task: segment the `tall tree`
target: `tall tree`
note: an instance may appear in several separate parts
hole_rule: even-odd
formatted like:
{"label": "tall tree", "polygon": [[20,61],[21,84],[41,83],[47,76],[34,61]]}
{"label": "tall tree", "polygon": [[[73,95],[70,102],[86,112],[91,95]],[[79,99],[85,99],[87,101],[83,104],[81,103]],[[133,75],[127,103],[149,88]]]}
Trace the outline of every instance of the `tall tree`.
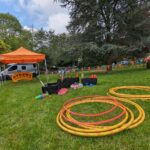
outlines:
{"label": "tall tree", "polygon": [[0,38],[8,45],[10,50],[14,50],[21,46],[23,46],[27,48],[32,48],[32,37],[31,32],[26,30],[22,29],[22,27],[18,19],[14,16],[8,13],[4,14],[6,13],[0,13]]}
{"label": "tall tree", "polygon": [[4,14],[6,13],[0,13],[0,38],[4,39],[9,36],[16,35],[17,35],[21,32],[21,28],[22,28],[20,23],[17,18],[12,15],[8,13]]}
{"label": "tall tree", "polygon": [[[112,41],[118,30],[123,23],[129,25],[128,26],[128,28],[130,28],[130,24],[126,23],[132,18],[133,20],[133,12],[134,12],[140,9],[146,4],[147,0],[108,0],[110,1],[102,0],[59,0],[61,1],[63,5],[61,6],[65,7],[69,7],[70,8],[70,12],[71,20],[69,25],[68,26],[69,31],[74,32],[82,32],[86,33],[86,31],[90,31],[94,31],[94,37],[96,42],[96,39],[99,39],[99,42],[103,41],[109,43]],[[138,19],[144,17],[140,15],[142,14],[138,15]],[[97,35],[101,34],[101,37]],[[125,28],[126,29],[122,31],[124,31],[127,29]],[[91,32],[89,33],[92,34]]]}
{"label": "tall tree", "polygon": [[10,48],[11,47],[2,40],[0,40],[0,54],[3,53],[9,52]]}
{"label": "tall tree", "polygon": [[[121,57],[120,52],[116,51],[113,58],[113,49],[115,48],[120,49],[120,45],[125,45],[129,47],[133,46],[133,47],[137,46],[137,47],[141,48],[142,42],[142,37],[150,35],[148,31],[145,27],[149,19],[145,16],[144,12],[148,7],[148,0],[92,0],[60,0],[63,7],[69,7],[71,20],[68,26],[68,31],[75,33],[81,33],[83,42],[92,42],[99,46],[99,48],[101,55],[105,49],[106,53],[106,57],[102,57],[107,59],[104,61],[108,64],[111,64],[114,58],[119,59],[115,56]],[[111,50],[109,53],[109,56],[107,52]],[[127,50],[129,49],[124,48]],[[126,54],[128,53],[123,53]]]}
{"label": "tall tree", "polygon": [[41,29],[37,31],[34,33],[32,34],[34,34],[33,37],[34,49],[38,51],[42,51],[48,48],[49,44],[49,36],[47,31],[45,31],[42,27]]}
{"label": "tall tree", "polygon": [[30,31],[25,30],[21,30],[20,34],[16,36],[17,35],[13,35],[5,38],[5,42],[9,45],[10,45],[10,50],[14,50],[22,46],[23,47],[30,49],[34,48],[33,47],[33,44],[32,35]]}

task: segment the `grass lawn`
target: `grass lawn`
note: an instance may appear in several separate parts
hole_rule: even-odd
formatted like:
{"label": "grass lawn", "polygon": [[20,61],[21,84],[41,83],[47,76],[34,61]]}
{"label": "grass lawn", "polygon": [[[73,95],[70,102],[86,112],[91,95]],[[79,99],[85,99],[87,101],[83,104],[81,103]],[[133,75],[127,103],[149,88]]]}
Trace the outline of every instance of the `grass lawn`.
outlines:
{"label": "grass lawn", "polygon": [[[137,103],[141,105],[145,111],[146,115],[146,118],[143,124],[136,128],[131,130],[127,130],[117,134],[110,136],[94,138],[90,138],[75,136],[70,134],[63,131],[57,126],[56,121],[56,117],[65,100],[79,96],[88,95],[106,95],[107,91],[112,87],[127,85],[145,85],[150,86],[150,71],[143,68],[138,69],[127,69],[119,71],[114,71],[111,73],[97,73],[99,80],[97,86],[93,87],[85,87],[81,89],[75,90],[70,90],[67,94],[63,96],[53,95],[50,98],[42,100],[36,100],[33,98],[41,93],[41,86],[39,82],[35,80],[31,81],[21,81],[17,83],[7,82],[2,86],[0,86],[0,150],[143,150],[150,150],[150,101],[142,101],[138,100]],[[105,104],[96,107],[92,105],[88,106],[78,107],[78,108],[81,113],[84,109],[88,112],[99,112],[98,108],[104,108]],[[56,81],[57,77],[56,75],[51,75],[49,79],[52,81]],[[43,76],[42,80],[46,81]],[[140,91],[135,91],[139,92],[143,93]],[[88,72],[86,75],[88,76]]]}

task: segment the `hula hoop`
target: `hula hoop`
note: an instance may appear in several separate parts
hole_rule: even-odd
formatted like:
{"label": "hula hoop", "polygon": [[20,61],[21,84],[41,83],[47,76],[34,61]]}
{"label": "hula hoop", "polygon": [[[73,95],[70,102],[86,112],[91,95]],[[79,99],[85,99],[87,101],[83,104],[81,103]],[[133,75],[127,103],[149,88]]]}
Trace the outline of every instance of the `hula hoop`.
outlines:
{"label": "hula hoop", "polygon": [[[138,89],[148,91],[150,91],[150,87],[140,86],[131,86],[129,87],[129,88],[126,86],[122,87],[118,87],[110,89],[108,95],[110,96],[88,96],[78,97],[65,102],[62,108],[58,114],[56,120],[57,123],[60,128],[65,131],[72,134],[80,136],[93,137],[111,135],[122,131],[127,129],[131,129],[136,127],[138,126],[144,121],[145,117],[145,113],[141,106],[134,102],[130,100],[133,99],[149,99],[150,95],[137,95],[125,94],[117,93],[116,91],[120,89]],[[115,106],[110,109],[96,114],[88,114],[75,112],[71,111],[71,108],[76,105],[84,103],[93,103],[91,102],[95,102],[108,103],[113,105]],[[75,119],[74,119],[72,115],[80,116],[85,117],[90,117],[101,116],[109,113],[114,111],[114,110],[119,107],[124,111],[117,116],[113,118],[97,122],[82,122]],[[121,103],[120,102],[122,102],[127,103],[135,107],[138,112],[138,115],[135,119],[133,111]],[[112,125],[102,126],[102,124],[112,122],[118,119],[123,116],[123,112],[125,116],[119,123]],[[119,103],[118,100],[120,101]]]}
{"label": "hula hoop", "polygon": [[[98,125],[112,122],[118,119],[124,115],[126,111],[125,107],[120,107],[123,111],[118,115],[110,119],[104,120],[105,121],[93,122],[82,122],[74,121],[70,119],[69,119],[66,117],[65,116],[63,113],[65,112],[66,108],[61,110],[61,112],[60,112],[62,117],[67,121],[71,122],[78,125],[79,124],[95,125]],[[109,101],[105,100],[82,100],[82,103],[81,101],[79,102],[75,102],[71,104],[70,104],[69,108],[70,107],[74,106],[78,104],[86,103],[89,102],[87,103],[95,102],[110,103]],[[115,103],[114,101],[114,105],[118,106],[119,107],[119,103]],[[69,111],[70,113],[70,108]]]}
{"label": "hula hoop", "polygon": [[138,111],[138,113],[139,113],[137,118],[135,119],[134,120],[130,127],[128,128],[130,129],[134,128],[138,126],[144,121],[145,117],[145,113],[141,106],[138,104],[132,101],[122,98],[120,98],[112,96],[112,97],[117,99],[118,100],[129,104],[134,106]]}
{"label": "hula hoop", "polygon": [[[122,107],[120,108],[125,109],[126,107],[125,117],[120,123],[110,126],[99,126],[91,124],[80,122],[78,124],[78,121],[74,120],[70,114],[70,113],[69,109],[75,105],[79,104],[81,103],[80,99],[79,101],[72,103],[67,104],[68,102],[65,103],[63,109],[58,113],[57,118],[56,120],[59,127],[65,131],[66,131],[72,134],[82,136],[90,136],[94,137],[98,136],[102,136],[114,134],[122,131],[130,127],[132,124],[134,120],[134,115],[132,111],[131,110],[120,103],[118,102],[116,103],[117,107]],[[102,102],[109,103],[115,105],[115,103],[114,101],[106,100],[102,100],[101,98],[103,97],[99,96],[94,96],[100,99],[99,101],[100,102],[104,101]],[[98,100],[90,100],[85,98],[84,102],[82,99],[82,104],[83,102],[85,103],[90,101],[93,102],[98,102]],[[77,123],[79,127],[73,126],[74,125],[69,125],[68,122],[70,122],[74,124]],[[66,118],[68,118],[64,120],[63,114],[64,112],[66,113]],[[106,99],[106,97],[110,99],[110,97],[105,96]],[[76,101],[79,98],[75,98]],[[80,98],[81,100],[81,97]]]}
{"label": "hula hoop", "polygon": [[141,99],[145,100],[150,99],[150,95],[137,95],[129,94],[117,93],[117,90],[126,89],[133,89],[137,90],[150,91],[150,86],[119,86],[121,87],[116,87],[109,89],[109,93],[113,96],[122,98],[135,99]]}
{"label": "hula hoop", "polygon": [[[122,131],[129,127],[132,123],[134,119],[134,115],[130,109],[128,107],[127,109],[131,117],[129,121],[126,123],[125,123],[121,126],[117,128],[110,130],[110,128],[106,129],[107,128],[103,129],[93,129],[93,131],[91,130],[83,129],[75,127],[73,127],[65,123],[62,119],[59,113],[56,120],[59,127],[65,131],[75,135],[81,136],[92,137],[102,136],[111,135]],[[90,133],[91,132],[93,133]]]}
{"label": "hula hoop", "polygon": [[[70,110],[68,110],[70,114],[72,114],[77,116],[81,116],[96,117],[101,116],[105,114],[107,114],[113,111],[117,108],[117,105],[113,106],[111,109],[95,114],[90,114],[80,113],[74,112]],[[91,96],[82,96],[84,97],[80,97],[74,98],[69,100],[64,103],[64,108],[65,106],[65,105],[73,102],[74,101],[85,98],[91,98]],[[106,99],[107,98],[108,100],[108,97],[106,96],[102,96],[104,97],[100,97]],[[111,98],[111,100],[117,103],[117,101],[116,100]],[[95,98],[99,96],[92,96],[92,99],[94,97]]]}

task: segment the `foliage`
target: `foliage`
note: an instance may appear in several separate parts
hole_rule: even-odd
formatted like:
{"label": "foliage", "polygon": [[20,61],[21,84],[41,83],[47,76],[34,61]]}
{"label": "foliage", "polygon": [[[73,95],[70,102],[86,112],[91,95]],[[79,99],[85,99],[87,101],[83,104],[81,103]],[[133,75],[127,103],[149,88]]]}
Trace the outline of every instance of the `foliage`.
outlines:
{"label": "foliage", "polygon": [[120,0],[112,0],[108,1],[92,0],[87,1],[85,0],[61,0],[63,7],[70,7],[70,11],[71,21],[68,26],[69,34],[62,34],[56,35],[54,31],[48,30],[50,31],[45,30],[42,28],[36,31],[27,30],[23,30],[17,18],[9,14],[0,14],[0,36],[4,43],[10,47],[6,48],[13,51],[21,46],[33,50],[37,52],[45,53],[47,59],[48,67],[55,66],[63,66],[74,65],[85,66],[107,64],[118,61],[125,57],[135,58],[136,57],[143,57],[148,51],[142,50],[150,47],[149,39],[150,35],[150,21],[149,16],[147,13],[149,9],[146,4],[147,0],[126,0],[128,1]]}
{"label": "foliage", "polygon": [[0,54],[3,53],[9,52],[10,46],[7,44],[2,40],[0,40]]}
{"label": "foliage", "polygon": [[21,32],[21,27],[22,29],[21,25],[16,17],[13,16],[8,13],[7,14],[1,13],[0,14],[0,38],[5,39],[6,37],[17,35]]}
{"label": "foliage", "polygon": [[33,49],[33,41],[32,32],[27,30],[23,29],[20,34],[20,45],[24,47],[29,49]]}
{"label": "foliage", "polygon": [[[104,61],[105,63],[110,64],[115,57],[117,62],[117,60],[120,56],[120,60],[124,56],[120,53],[114,52],[115,47],[116,50],[121,47],[127,46],[126,51],[129,51],[124,53],[123,54],[129,54],[128,57],[130,56],[130,48],[131,49],[136,51],[138,49],[142,50],[143,47],[145,47],[145,42],[142,40],[150,36],[150,31],[150,19],[148,14],[149,6],[147,0],[126,0],[128,1],[120,0],[112,0],[108,1],[104,0],[88,0],[90,1],[82,0],[60,0],[63,7],[69,7],[71,20],[68,26],[68,30],[73,33],[80,33],[80,38],[82,41],[84,47],[84,43],[95,43],[99,48],[99,54],[103,55]],[[98,62],[100,60],[95,56],[98,54],[96,48],[95,54],[89,50],[89,55],[87,59],[92,63],[92,57],[96,58]],[[131,54],[136,56],[133,57],[137,57],[136,53],[140,54],[138,51]],[[109,44],[115,45],[112,50]],[[110,48],[105,49],[108,45]],[[108,54],[108,50],[111,51]],[[114,56],[110,55],[114,53]],[[116,53],[118,56],[116,57]],[[141,56],[143,56],[143,52],[142,54]]]}
{"label": "foliage", "polygon": [[106,64],[110,64],[110,65],[114,62],[119,61],[125,57],[127,56],[127,50],[128,48],[124,46],[122,46],[111,44],[104,44],[100,49],[100,53],[104,63]]}
{"label": "foliage", "polygon": [[[145,39],[149,37],[150,33],[150,23],[149,12],[149,8],[146,4],[139,8],[134,9],[136,10],[130,12],[126,15],[124,15],[121,17],[125,19],[120,19],[119,23],[119,27],[117,32],[118,34],[116,38],[122,37],[120,39],[121,43],[132,47],[135,46],[139,48],[145,46],[145,43],[143,39]],[[119,41],[120,40],[116,41],[119,42]]]}
{"label": "foliage", "polygon": [[[138,19],[137,20],[134,16],[134,19],[132,15],[141,10],[141,6],[142,6],[148,1],[144,0],[126,0],[128,1],[120,0],[112,0],[108,1],[102,0],[103,1],[97,0],[88,0],[90,1],[82,0],[77,0],[79,1],[73,0],[59,0],[61,1],[63,6],[65,7],[69,7],[70,9],[70,13],[71,21],[68,27],[69,30],[73,32],[85,32],[89,30],[92,30],[96,32],[101,33],[101,37],[99,41],[100,42],[101,40],[105,42],[111,42],[113,39],[116,33],[121,28],[124,23],[124,26],[128,25],[128,28],[130,28],[132,28],[134,24],[141,19],[144,15],[138,15]],[[135,22],[132,19],[132,22],[131,27],[129,23],[127,23],[131,18],[135,20]],[[123,32],[126,31],[126,27],[125,30],[122,30]]]}
{"label": "foliage", "polygon": [[66,36],[64,35],[55,35],[53,31],[46,31],[42,29],[38,30],[38,31],[34,33],[33,37],[34,41],[33,42],[34,46],[34,50],[38,51],[39,52],[45,53],[46,54],[48,63],[52,66],[52,65],[56,65],[61,62],[60,58],[64,50],[63,48],[65,44],[65,40]]}
{"label": "foliage", "polygon": [[11,15],[7,13],[7,14],[0,13],[0,38],[4,40],[3,41],[7,44],[10,45],[9,50],[14,50],[20,47],[21,46],[23,46],[27,48],[31,48],[32,46],[32,37],[31,32],[26,30],[22,29],[22,27],[19,21],[16,17]]}
{"label": "foliage", "polygon": [[10,50],[15,50],[20,47],[22,46],[23,47],[30,49],[32,49],[32,44],[33,46],[32,41],[32,37],[31,32],[30,32],[26,30],[23,30],[21,31],[19,36],[11,35],[13,36],[8,37],[5,39],[6,43],[10,45]]}

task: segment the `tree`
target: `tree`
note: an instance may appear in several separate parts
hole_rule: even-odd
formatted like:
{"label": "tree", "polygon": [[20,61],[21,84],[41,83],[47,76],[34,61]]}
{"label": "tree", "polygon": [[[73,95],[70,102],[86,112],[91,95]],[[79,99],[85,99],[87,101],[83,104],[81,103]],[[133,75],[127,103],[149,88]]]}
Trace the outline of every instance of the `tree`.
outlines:
{"label": "tree", "polygon": [[0,40],[0,53],[4,53],[9,52],[10,48],[10,46],[6,44],[3,40]]}
{"label": "tree", "polygon": [[32,47],[32,36],[31,32],[26,30],[22,29],[22,27],[18,19],[14,16],[8,13],[4,14],[5,13],[0,13],[0,38],[3,39],[4,42],[8,45],[9,45],[10,50],[14,50],[20,47],[21,46],[31,49]]}
{"label": "tree", "polygon": [[51,46],[52,42],[53,44],[52,40],[55,36],[53,31],[45,31],[42,27],[41,29],[33,33],[33,49],[39,52],[47,54],[46,55],[46,57],[48,64],[52,65],[54,64],[53,59],[55,56],[52,55],[54,54],[51,52],[56,51],[55,50],[54,48],[53,51],[52,51]]}
{"label": "tree", "polygon": [[119,27],[120,23],[120,19],[122,23],[126,17],[136,10],[141,8],[141,5],[146,4],[144,3],[148,0],[112,0],[108,1],[104,0],[77,0],[59,0],[63,3],[63,7],[70,7],[71,12],[70,10],[71,21],[68,27],[69,30],[73,32],[86,32],[84,31],[94,28],[96,29],[94,30],[102,34],[101,39],[105,42],[110,43]]}
{"label": "tree", "polygon": [[34,49],[40,52],[41,51],[42,51],[48,48],[49,44],[49,36],[47,31],[45,31],[42,27],[41,29],[37,31],[34,33],[32,34],[34,34],[33,37],[34,42],[33,40],[34,45]]}
{"label": "tree", "polygon": [[19,37],[20,39],[20,45],[29,49],[33,49],[33,43],[34,45],[33,40],[33,39],[31,31],[30,31],[23,29],[23,31],[22,29]]}
{"label": "tree", "polygon": [[[147,22],[149,19],[145,14],[145,10],[149,8],[147,4],[148,0],[108,0],[110,1],[104,0],[60,0],[62,7],[69,7],[71,20],[68,26],[68,30],[72,33],[81,33],[82,41],[83,42],[95,43],[99,48],[100,53],[98,53],[96,48],[95,50],[95,59],[97,54],[103,54],[107,55],[102,57],[106,59],[103,61],[107,64],[111,64],[114,59],[118,60],[121,56],[118,52],[117,58],[114,53],[114,49],[123,49],[127,51],[131,49],[129,47],[142,49],[143,43],[142,38],[150,35],[146,27]],[[123,56],[129,53],[125,52],[122,56]],[[123,47],[127,46],[128,48]],[[106,53],[103,52],[106,51]],[[114,54],[114,56],[111,55]]]}
{"label": "tree", "polygon": [[17,35],[21,32],[21,27],[22,29],[21,25],[16,17],[13,16],[8,13],[4,14],[6,13],[0,13],[0,38],[5,39],[6,37]]}
{"label": "tree", "polygon": [[23,47],[30,49],[32,49],[32,44],[33,46],[32,41],[32,36],[31,32],[26,30],[22,30],[18,36],[14,35],[7,37],[4,39],[5,43],[8,43],[6,44],[10,45],[10,50],[15,50],[20,47],[22,46]]}
{"label": "tree", "polygon": [[146,5],[142,5],[139,9],[139,7],[134,9],[134,11],[128,12],[129,13],[123,15],[122,18],[124,18],[120,20],[118,24],[119,24],[116,36],[115,38],[123,42],[120,44],[124,44],[132,47],[133,45],[138,47],[142,46],[140,47],[144,46],[144,41],[142,40],[146,38],[150,35],[150,31],[147,25],[150,24],[150,20],[149,16],[146,15],[149,9],[149,7],[145,4]]}

